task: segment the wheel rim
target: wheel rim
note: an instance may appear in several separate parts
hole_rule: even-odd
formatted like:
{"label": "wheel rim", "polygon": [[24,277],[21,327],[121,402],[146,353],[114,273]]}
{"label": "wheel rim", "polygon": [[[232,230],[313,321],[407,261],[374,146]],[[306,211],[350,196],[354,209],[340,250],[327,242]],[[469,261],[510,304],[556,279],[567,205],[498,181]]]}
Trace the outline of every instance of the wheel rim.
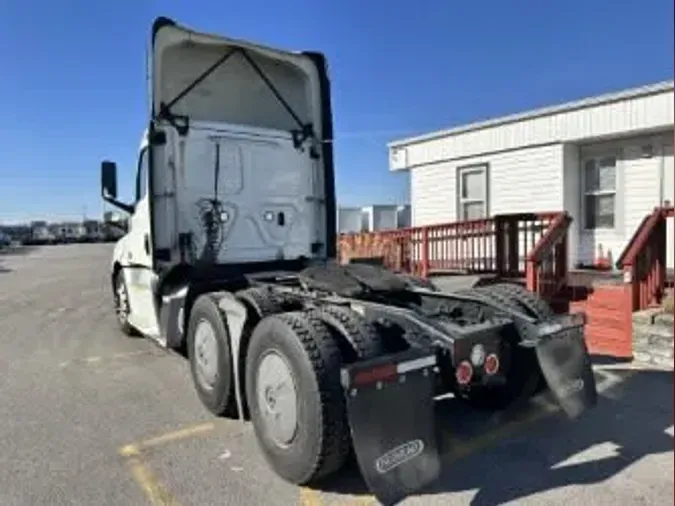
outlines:
{"label": "wheel rim", "polygon": [[116,289],[116,295],[115,299],[116,307],[116,312],[118,319],[121,323],[126,323],[129,313],[129,302],[127,293],[125,287],[124,283],[121,278],[118,278]]}
{"label": "wheel rim", "polygon": [[257,372],[256,385],[256,390],[257,401],[266,431],[278,446],[285,447],[291,443],[297,431],[297,390],[289,364],[282,356],[272,351],[266,354],[261,361]]}
{"label": "wheel rim", "polygon": [[195,330],[194,345],[196,372],[198,381],[204,389],[212,390],[218,377],[218,345],[214,328],[207,320],[203,319],[197,323]]}

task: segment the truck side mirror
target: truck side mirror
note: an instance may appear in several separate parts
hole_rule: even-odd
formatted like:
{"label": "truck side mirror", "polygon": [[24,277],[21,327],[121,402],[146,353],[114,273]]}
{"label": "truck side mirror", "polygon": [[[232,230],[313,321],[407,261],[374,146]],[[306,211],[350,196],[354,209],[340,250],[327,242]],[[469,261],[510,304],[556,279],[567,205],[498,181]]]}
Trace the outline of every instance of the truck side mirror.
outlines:
{"label": "truck side mirror", "polygon": [[117,187],[116,162],[106,161],[101,162],[101,191],[103,196],[116,199],[117,195]]}
{"label": "truck side mirror", "polygon": [[126,204],[117,200],[117,187],[116,166],[115,162],[107,161],[103,161],[101,164],[101,194],[104,201],[108,202],[117,207],[130,214],[134,212],[134,206],[132,205]]}

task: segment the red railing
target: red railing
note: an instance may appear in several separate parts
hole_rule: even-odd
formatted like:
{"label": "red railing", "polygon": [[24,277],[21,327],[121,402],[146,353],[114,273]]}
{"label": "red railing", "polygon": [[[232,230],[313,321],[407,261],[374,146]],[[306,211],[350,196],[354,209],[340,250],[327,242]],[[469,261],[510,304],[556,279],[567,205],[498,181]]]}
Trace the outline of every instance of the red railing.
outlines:
{"label": "red railing", "polygon": [[658,207],[645,217],[619,258],[616,263],[617,268],[623,271],[625,281],[628,285],[631,309],[633,312],[645,309],[652,305],[660,303],[665,290],[666,280],[666,260],[667,218],[674,216],[673,207]]}
{"label": "red railing", "polygon": [[[426,276],[432,273],[495,273],[503,277],[525,277],[528,265],[545,265],[550,257],[564,258],[565,264],[552,272],[564,279],[566,275],[566,248],[557,248],[540,247],[536,258],[531,258],[527,254],[549,234],[554,223],[559,223],[563,214],[558,212],[526,213],[496,215],[492,218],[385,231],[341,235],[339,241],[340,261],[345,262],[352,258],[380,258],[388,268]],[[544,243],[555,245],[566,239],[566,226],[562,238],[558,236],[554,240]],[[546,277],[542,273],[538,287],[543,287]],[[557,225],[552,231],[561,234]],[[543,266],[538,272],[548,272]]]}
{"label": "red railing", "polygon": [[528,254],[526,270],[526,286],[530,290],[549,300],[560,292],[567,280],[568,267],[567,262],[568,257],[567,244],[568,230],[572,220],[568,213],[564,212],[558,214],[550,224],[546,232],[539,240],[535,246]]}

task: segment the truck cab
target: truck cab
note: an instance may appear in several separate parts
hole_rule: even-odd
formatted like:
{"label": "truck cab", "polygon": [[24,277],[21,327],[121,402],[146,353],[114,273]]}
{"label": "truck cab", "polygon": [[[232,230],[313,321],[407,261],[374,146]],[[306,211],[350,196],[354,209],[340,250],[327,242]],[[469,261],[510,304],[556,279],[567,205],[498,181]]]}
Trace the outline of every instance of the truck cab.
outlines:
{"label": "truck cab", "polygon": [[153,23],[149,59],[150,117],[139,146],[133,203],[117,200],[117,164],[105,160],[101,167],[102,198],[129,214],[129,230],[115,245],[111,271],[116,297],[123,299],[124,325],[167,344],[161,324],[163,299],[168,293],[183,290],[196,279],[227,277],[231,274],[301,266],[309,260],[335,258],[335,201],[333,181],[332,120],[329,85],[324,57],[320,53],[284,51],[216,35],[198,33],[167,18],[159,18]]}

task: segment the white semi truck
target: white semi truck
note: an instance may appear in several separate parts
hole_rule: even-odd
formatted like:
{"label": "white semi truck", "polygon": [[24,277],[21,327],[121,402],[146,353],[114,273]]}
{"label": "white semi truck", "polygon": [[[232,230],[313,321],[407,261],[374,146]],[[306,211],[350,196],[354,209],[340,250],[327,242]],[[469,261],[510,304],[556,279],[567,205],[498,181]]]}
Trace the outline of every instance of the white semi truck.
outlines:
{"label": "white semi truck", "polygon": [[548,386],[568,416],[576,416],[596,403],[596,389],[584,341],[584,315],[554,315],[548,305],[517,285],[501,284],[444,294],[430,284],[366,263],[339,265],[336,260],[336,216],[332,144],[333,136],[330,87],[325,56],[315,52],[289,52],[194,31],[164,17],[153,22],[149,63],[151,114],[139,148],[134,203],[121,203],[117,197],[116,164],[105,160],[101,168],[102,198],[130,214],[128,232],[116,243],[109,274],[121,331],[144,335],[164,347],[186,350],[198,398],[213,414],[251,420],[262,452],[274,471],[292,483],[305,484],[340,470],[353,448],[366,483],[382,503],[394,503],[437,478],[440,468],[433,410],[434,397],[449,391],[473,404],[499,410]]}

